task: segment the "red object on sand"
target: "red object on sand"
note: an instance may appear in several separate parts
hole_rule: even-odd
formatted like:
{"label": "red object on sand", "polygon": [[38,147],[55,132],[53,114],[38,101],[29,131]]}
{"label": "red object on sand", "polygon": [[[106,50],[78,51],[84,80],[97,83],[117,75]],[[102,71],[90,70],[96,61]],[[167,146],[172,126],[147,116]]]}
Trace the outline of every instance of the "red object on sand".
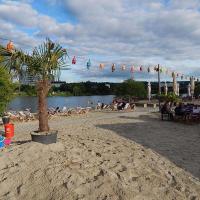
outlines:
{"label": "red object on sand", "polygon": [[4,125],[5,131],[5,137],[9,139],[13,137],[14,137],[14,124],[9,123]]}
{"label": "red object on sand", "polygon": [[11,139],[7,139],[7,137],[4,141],[5,146],[6,145],[10,145],[11,143]]}

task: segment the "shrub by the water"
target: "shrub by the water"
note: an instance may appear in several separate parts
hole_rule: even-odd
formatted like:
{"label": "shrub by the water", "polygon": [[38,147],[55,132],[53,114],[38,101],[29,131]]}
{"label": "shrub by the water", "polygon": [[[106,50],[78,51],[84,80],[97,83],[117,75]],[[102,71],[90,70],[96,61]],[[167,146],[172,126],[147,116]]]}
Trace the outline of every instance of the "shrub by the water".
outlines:
{"label": "shrub by the water", "polygon": [[7,70],[5,68],[1,67],[0,67],[0,115],[2,115],[2,114],[5,110],[7,106],[7,105],[9,102],[11,100],[14,88],[9,74]]}
{"label": "shrub by the water", "polygon": [[176,103],[180,101],[180,99],[177,95],[172,92],[171,92],[166,95],[160,95],[161,102],[162,101],[166,101],[175,102]]}

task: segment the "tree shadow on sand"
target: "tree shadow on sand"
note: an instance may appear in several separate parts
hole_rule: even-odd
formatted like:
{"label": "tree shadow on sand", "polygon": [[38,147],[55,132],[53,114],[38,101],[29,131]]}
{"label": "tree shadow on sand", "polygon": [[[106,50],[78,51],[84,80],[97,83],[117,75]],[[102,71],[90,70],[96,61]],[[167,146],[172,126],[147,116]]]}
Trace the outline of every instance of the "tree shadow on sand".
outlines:
{"label": "tree shadow on sand", "polygon": [[134,141],[144,146],[145,147],[150,148],[154,151],[165,157],[174,163],[178,166],[191,173],[196,178],[200,179],[200,134],[199,125],[190,126],[182,124],[164,121],[162,121],[154,115],[141,115],[136,117],[124,116],[119,116],[123,122],[116,124],[105,124],[97,125],[98,128],[107,129],[113,131],[119,135]]}

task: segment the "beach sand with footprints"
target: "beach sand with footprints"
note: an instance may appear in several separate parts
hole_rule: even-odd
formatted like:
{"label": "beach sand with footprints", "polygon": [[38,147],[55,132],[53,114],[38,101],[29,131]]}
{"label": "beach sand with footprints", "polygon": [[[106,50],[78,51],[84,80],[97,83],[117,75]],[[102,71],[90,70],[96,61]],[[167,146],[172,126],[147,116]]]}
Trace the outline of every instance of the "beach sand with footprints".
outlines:
{"label": "beach sand with footprints", "polygon": [[44,145],[30,141],[30,132],[37,129],[38,125],[37,121],[15,124],[15,137],[11,146],[5,148],[0,151],[0,199],[5,200],[19,199],[28,200],[34,199],[39,200],[57,200],[61,199],[72,200],[162,200],[182,200],[186,199],[193,200],[200,200],[200,125],[193,125],[193,126],[170,122],[160,120],[158,114],[150,112],[144,109],[140,109],[134,112],[93,112],[85,115],[66,117],[56,117],[50,120],[51,129],[59,129],[58,140],[57,144]]}

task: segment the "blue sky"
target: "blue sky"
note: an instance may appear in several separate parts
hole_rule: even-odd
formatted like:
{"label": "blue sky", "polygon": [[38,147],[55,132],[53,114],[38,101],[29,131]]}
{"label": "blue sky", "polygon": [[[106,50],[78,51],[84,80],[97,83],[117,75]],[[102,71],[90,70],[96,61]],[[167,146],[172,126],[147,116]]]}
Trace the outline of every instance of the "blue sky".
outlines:
{"label": "blue sky", "polygon": [[[200,76],[200,53],[200,0],[117,0],[113,1],[103,0],[39,0],[21,0],[17,1],[11,0],[0,0],[0,38],[5,38],[12,39],[17,47],[29,50],[36,46],[47,37],[49,37],[67,48],[69,54],[71,58],[75,55],[77,58],[77,64],[72,66],[70,71],[62,71],[61,80],[69,82],[89,81],[109,81],[118,82],[131,77],[130,68],[132,65],[137,66],[143,65],[147,68],[149,66],[154,66],[159,63],[161,66],[189,75]],[[140,73],[135,73],[133,77],[137,80],[156,80],[156,74]],[[86,70],[86,62],[90,57],[92,64],[90,70]],[[105,63],[105,70],[99,70],[99,63]],[[112,63],[116,64],[116,72],[112,73],[111,68]],[[122,72],[119,67],[124,63],[126,66],[126,71]],[[170,76],[161,75],[162,80],[170,80]],[[0,42],[5,45],[7,41],[0,39]]]}

